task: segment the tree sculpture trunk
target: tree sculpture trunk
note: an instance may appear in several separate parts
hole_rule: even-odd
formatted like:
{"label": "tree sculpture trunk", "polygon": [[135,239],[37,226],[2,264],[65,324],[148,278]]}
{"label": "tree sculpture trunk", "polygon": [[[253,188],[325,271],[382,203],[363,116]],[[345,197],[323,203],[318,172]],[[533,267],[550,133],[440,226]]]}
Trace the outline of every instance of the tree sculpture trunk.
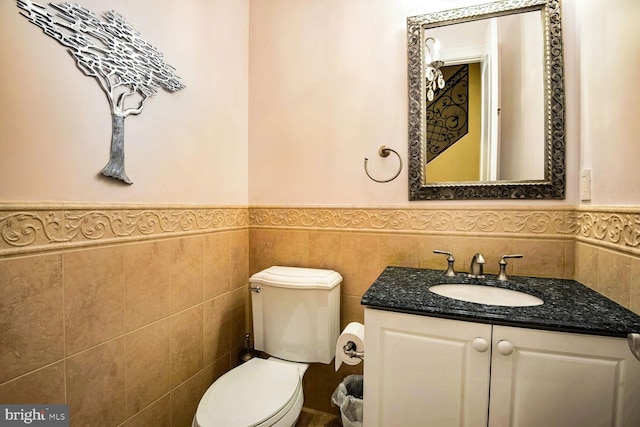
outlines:
{"label": "tree sculpture trunk", "polygon": [[133,183],[127,176],[125,172],[124,163],[124,116],[113,114],[112,117],[112,134],[110,154],[110,158],[107,164],[103,169],[101,173],[106,176],[118,179],[128,184],[132,184]]}

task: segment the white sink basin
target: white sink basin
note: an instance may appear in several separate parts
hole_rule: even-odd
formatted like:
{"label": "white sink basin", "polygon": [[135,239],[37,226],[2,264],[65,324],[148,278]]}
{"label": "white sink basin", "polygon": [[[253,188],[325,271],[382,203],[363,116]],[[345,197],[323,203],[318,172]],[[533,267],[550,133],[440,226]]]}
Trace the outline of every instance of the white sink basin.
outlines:
{"label": "white sink basin", "polygon": [[487,286],[468,284],[442,284],[429,287],[430,291],[442,296],[464,301],[489,305],[516,307],[532,306],[541,305],[544,301],[536,297],[522,292],[506,289]]}

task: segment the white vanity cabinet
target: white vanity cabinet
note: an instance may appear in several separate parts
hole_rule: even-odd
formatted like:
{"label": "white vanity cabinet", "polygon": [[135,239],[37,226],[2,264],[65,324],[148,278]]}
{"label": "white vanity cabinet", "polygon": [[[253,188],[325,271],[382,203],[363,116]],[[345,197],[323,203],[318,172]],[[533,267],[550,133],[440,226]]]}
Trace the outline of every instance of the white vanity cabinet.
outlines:
{"label": "white vanity cabinet", "polygon": [[631,353],[626,339],[498,326],[493,326],[493,344],[490,387],[489,426],[542,426],[553,427],[576,426],[640,426],[640,363]]}
{"label": "white vanity cabinet", "polygon": [[364,426],[437,426],[544,427],[591,426],[640,426],[640,362],[634,358],[628,347],[626,339],[536,330],[445,319],[365,308],[366,356],[364,366]]}

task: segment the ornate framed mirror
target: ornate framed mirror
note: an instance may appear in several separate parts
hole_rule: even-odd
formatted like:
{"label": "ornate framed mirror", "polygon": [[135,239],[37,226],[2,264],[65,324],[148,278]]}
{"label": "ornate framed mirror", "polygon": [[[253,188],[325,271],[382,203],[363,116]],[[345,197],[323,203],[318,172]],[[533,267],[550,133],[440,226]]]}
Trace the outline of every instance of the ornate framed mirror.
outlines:
{"label": "ornate framed mirror", "polygon": [[[560,0],[503,0],[492,3],[415,16],[407,18],[408,84],[409,200],[484,199],[563,199],[565,195],[565,105],[563,51]],[[442,82],[433,78],[434,70],[443,74]],[[433,52],[434,39],[438,50]]]}

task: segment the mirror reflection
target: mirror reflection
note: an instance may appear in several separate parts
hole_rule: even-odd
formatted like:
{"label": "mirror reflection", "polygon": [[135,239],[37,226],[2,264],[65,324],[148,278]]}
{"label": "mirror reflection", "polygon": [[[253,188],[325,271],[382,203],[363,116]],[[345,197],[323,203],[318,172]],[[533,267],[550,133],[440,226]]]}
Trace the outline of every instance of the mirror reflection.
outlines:
{"label": "mirror reflection", "polygon": [[[426,145],[425,174],[427,182],[441,182],[517,180],[544,180],[544,53],[541,11],[535,11],[434,28],[425,31],[425,36],[438,42],[444,80],[429,100],[431,87],[427,86],[426,119]],[[425,56],[425,68],[432,61],[427,49]]]}
{"label": "mirror reflection", "polygon": [[564,158],[565,152],[564,129],[564,89],[560,5],[558,0],[505,0],[492,3],[407,18],[409,93],[409,175],[410,200],[504,198],[564,198]]}

